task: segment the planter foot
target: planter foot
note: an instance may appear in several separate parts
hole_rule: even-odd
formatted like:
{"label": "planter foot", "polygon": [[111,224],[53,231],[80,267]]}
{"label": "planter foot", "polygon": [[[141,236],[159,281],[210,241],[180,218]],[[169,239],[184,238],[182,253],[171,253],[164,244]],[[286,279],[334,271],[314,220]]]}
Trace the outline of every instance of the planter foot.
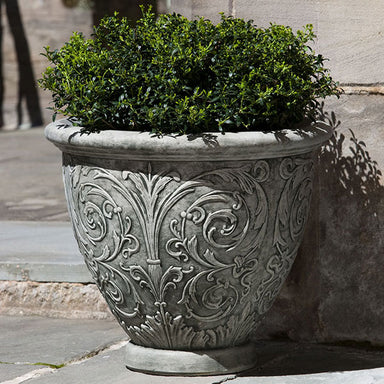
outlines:
{"label": "planter foot", "polygon": [[251,343],[239,346],[228,348],[209,350],[191,351],[167,350],[138,346],[130,342],[126,345],[126,357],[125,361],[127,368],[136,371],[158,375],[172,375],[195,376],[202,375],[216,375],[240,372],[252,368],[256,363],[255,345]]}

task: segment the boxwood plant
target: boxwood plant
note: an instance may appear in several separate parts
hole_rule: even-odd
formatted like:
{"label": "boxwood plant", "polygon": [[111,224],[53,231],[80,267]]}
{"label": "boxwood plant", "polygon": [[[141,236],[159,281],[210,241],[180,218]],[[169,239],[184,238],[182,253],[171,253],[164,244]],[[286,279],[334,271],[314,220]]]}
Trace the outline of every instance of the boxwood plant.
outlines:
{"label": "boxwood plant", "polygon": [[82,34],[75,32],[68,42],[59,50],[52,50],[46,46],[44,54],[51,63],[39,80],[40,86],[51,91],[53,95],[54,115],[58,113],[76,118],[77,124],[89,131],[108,129],[143,130],[161,134],[170,133],[182,134],[219,131],[261,130],[266,131],[291,127],[316,113],[319,98],[338,94],[337,84],[333,81],[324,65],[325,58],[314,53],[310,45],[315,37],[311,24],[294,33],[290,27],[272,24],[267,28],[258,28],[251,22],[222,15],[220,22],[216,25],[204,18],[190,20],[178,14],[160,15],[157,19],[151,10],[146,10],[134,29],[130,26],[128,20],[117,15],[104,18],[95,29],[91,39],[86,39]]}

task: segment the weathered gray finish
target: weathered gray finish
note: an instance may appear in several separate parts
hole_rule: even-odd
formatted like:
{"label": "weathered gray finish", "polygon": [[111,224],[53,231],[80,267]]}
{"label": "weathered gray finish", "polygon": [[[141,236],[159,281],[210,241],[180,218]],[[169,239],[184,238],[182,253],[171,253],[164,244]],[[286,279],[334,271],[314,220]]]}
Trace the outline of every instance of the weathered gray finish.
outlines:
{"label": "weathered gray finish", "polygon": [[251,343],[233,347],[208,350],[184,351],[180,350],[176,351],[172,350],[153,348],[139,346],[129,342],[126,347],[125,359],[127,368],[140,372],[161,375],[177,375],[190,376],[226,374],[240,372],[247,370],[253,367],[257,364],[256,354],[257,348],[255,344]]}
{"label": "weathered gray finish", "polygon": [[200,135],[171,135],[157,136],[149,132],[114,130],[107,130],[92,134],[81,132],[79,127],[73,127],[70,121],[64,119],[46,126],[45,132],[47,139],[53,142],[61,151],[75,156],[104,158],[111,160],[157,161],[161,163],[179,161],[183,163],[214,162],[269,159],[309,153],[318,148],[327,139],[333,134],[328,122],[319,122],[315,125],[305,125],[302,129],[292,130],[288,129],[274,132],[228,132],[224,134],[216,132],[212,133],[208,132]]}
{"label": "weathered gray finish", "polygon": [[[332,135],[331,129],[323,123],[300,130],[271,133],[254,132],[220,135],[206,134],[201,137],[152,137],[149,133],[104,131],[99,134],[83,135],[65,120],[46,127],[47,138],[64,151],[63,168],[69,211],[80,250],[91,273],[117,319],[135,344],[145,347],[175,350],[195,350],[227,348],[231,356],[232,348],[247,342],[252,331],[272,304],[290,270],[303,234],[308,212],[312,188],[313,164],[312,151]],[[215,372],[212,366],[196,363],[198,374],[210,374]],[[249,364],[241,365],[240,360],[226,369],[230,372],[245,369]],[[174,370],[185,373],[183,362],[172,365]],[[144,368],[128,361],[128,365],[140,370]],[[227,372],[217,368],[216,373]]]}

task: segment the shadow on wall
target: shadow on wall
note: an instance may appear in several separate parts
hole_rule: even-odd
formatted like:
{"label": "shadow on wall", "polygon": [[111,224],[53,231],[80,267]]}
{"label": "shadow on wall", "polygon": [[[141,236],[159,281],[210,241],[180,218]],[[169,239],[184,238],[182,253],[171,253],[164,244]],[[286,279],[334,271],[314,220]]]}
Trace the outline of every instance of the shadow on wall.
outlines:
{"label": "shadow on wall", "polygon": [[325,117],[335,129],[335,134],[321,150],[310,216],[303,242],[292,270],[280,295],[255,334],[255,339],[270,338],[279,338],[317,342],[364,342],[384,346],[384,293],[382,279],[384,271],[382,264],[384,249],[384,186],[379,182],[382,175],[377,163],[371,156],[365,142],[358,137],[368,134],[363,130],[354,132],[340,125],[333,113]]}
{"label": "shadow on wall", "polygon": [[[348,196],[352,196],[356,201],[358,208],[363,209],[365,215],[377,217],[377,205],[383,196],[384,188],[380,183],[382,173],[378,168],[378,164],[371,157],[364,142],[358,139],[353,131],[349,130],[350,136],[348,144],[346,141],[346,136],[342,133],[335,131],[335,135],[331,139],[324,147],[321,154],[322,171],[325,178],[330,178],[340,191]],[[345,150],[342,149],[349,145],[349,155],[345,155]]]}
{"label": "shadow on wall", "polygon": [[[0,0],[0,16],[5,11],[14,43],[17,61],[19,81],[18,82],[17,117],[17,125],[19,126],[25,122],[24,119],[22,105],[24,100],[26,106],[31,126],[38,126],[43,123],[37,88],[33,72],[28,43],[24,29],[18,2],[18,0]],[[3,108],[4,96],[4,86],[3,77],[2,58],[0,55],[0,129],[4,124]],[[2,36],[3,26],[0,24],[0,53],[2,48]]]}
{"label": "shadow on wall", "polygon": [[[376,344],[384,345],[384,293],[382,282],[384,270],[382,263],[384,251],[384,188],[380,181],[382,174],[376,161],[371,157],[364,141],[359,139],[365,132],[360,130],[358,134],[349,129],[343,131],[336,130],[335,135],[323,149],[320,158],[320,176],[321,183],[319,207],[319,250],[321,274],[321,293],[319,312],[319,334],[323,340],[343,340],[366,341]],[[375,136],[379,141],[379,131]]]}

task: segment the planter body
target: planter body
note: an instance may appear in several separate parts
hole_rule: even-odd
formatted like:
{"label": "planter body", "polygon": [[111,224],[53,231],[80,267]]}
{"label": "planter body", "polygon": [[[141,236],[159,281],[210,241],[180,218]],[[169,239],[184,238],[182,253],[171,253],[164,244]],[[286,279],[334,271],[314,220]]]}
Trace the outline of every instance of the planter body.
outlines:
{"label": "planter body", "polygon": [[313,177],[313,150],[330,137],[331,131],[324,126],[314,128],[310,131],[270,133],[256,132],[220,135],[207,134],[200,137],[152,137],[148,133],[109,131],[88,135],[62,121],[46,127],[46,136],[63,151],[63,172],[69,211],[78,245],[87,265],[111,310],[131,339],[127,352],[127,366],[137,370],[173,374],[205,374],[222,373],[246,369],[255,364],[248,338],[277,295],[290,270],[302,238],[309,208]]}

